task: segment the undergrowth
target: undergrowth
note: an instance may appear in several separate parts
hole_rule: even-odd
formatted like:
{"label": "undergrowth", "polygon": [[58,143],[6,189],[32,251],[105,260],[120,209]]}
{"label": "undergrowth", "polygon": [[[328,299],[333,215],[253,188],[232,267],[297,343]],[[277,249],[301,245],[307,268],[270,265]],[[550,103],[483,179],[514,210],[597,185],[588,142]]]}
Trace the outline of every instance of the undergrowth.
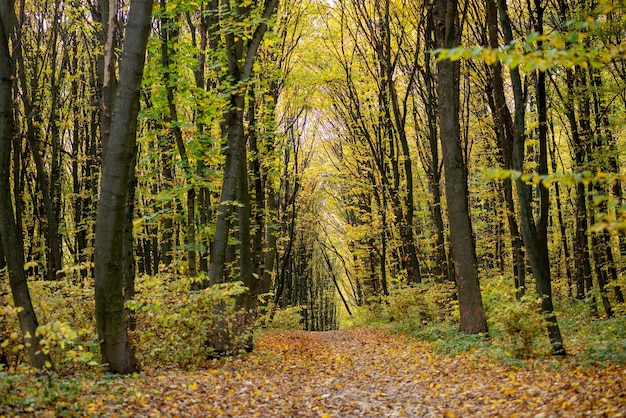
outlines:
{"label": "undergrowth", "polygon": [[234,327],[240,315],[234,310],[235,298],[247,290],[240,282],[222,284],[198,291],[190,291],[194,281],[187,278],[176,278],[161,276],[145,276],[140,278],[135,299],[126,305],[133,311],[136,325],[130,333],[131,339],[137,350],[137,356],[140,362],[157,367],[161,366],[170,367],[193,368],[201,367],[208,358],[212,357],[212,347],[207,345],[215,328],[215,309],[220,307],[220,319],[224,320],[229,334],[233,341],[233,349],[237,350],[248,337],[253,328],[247,328],[243,334],[234,332]]}
{"label": "undergrowth", "polygon": [[[0,290],[0,385],[0,404],[20,405],[20,411],[26,414],[41,407],[53,408],[57,416],[71,416],[81,413],[72,406],[80,385],[86,376],[97,385],[106,385],[106,370],[99,362],[99,345],[95,327],[92,280],[75,277],[71,280],[51,282],[31,281],[29,285],[40,325],[38,334],[42,339],[42,349],[50,354],[56,367],[56,371],[41,373],[30,369],[17,319],[17,309],[13,307],[5,281]],[[460,353],[470,353],[477,359],[487,359],[515,367],[524,367],[536,361],[545,361],[549,359],[549,346],[537,296],[529,289],[520,302],[516,300],[510,278],[495,275],[481,282],[485,310],[489,326],[489,335],[466,335],[458,332],[458,304],[455,298],[455,286],[451,283],[432,283],[396,288],[389,297],[375,300],[356,308],[349,326],[376,326],[390,323],[392,331],[430,342],[436,354],[453,356]],[[222,312],[235,341],[244,341],[258,329],[258,325],[249,327],[242,336],[236,330],[238,314],[233,308],[235,298],[246,289],[238,283],[192,292],[192,280],[165,274],[155,276],[140,276],[137,281],[137,296],[126,305],[134,323],[130,336],[139,361],[147,368],[175,368],[191,370],[207,367],[210,350],[206,343],[214,326],[215,306],[221,304],[226,307]],[[569,356],[563,361],[583,367],[592,366],[603,367],[615,364],[626,364],[626,319],[623,306],[615,305],[619,317],[594,319],[590,314],[588,303],[567,297],[565,285],[557,281],[555,291],[556,312]],[[265,326],[275,329],[302,329],[300,307],[274,310],[270,307],[260,320]],[[552,367],[559,367],[560,362],[549,360]],[[29,381],[29,390],[24,390],[23,381]]]}
{"label": "undergrowth", "polygon": [[[134,299],[126,303],[128,317],[132,318],[129,336],[140,364],[153,368],[169,367],[190,368],[202,367],[212,354],[208,344],[215,329],[215,307],[220,306],[220,319],[225,323],[232,342],[233,354],[238,354],[238,347],[251,338],[256,326],[240,326],[241,313],[234,311],[235,298],[247,289],[239,282],[215,286],[199,291],[192,291],[192,280],[167,274],[154,276],[142,276],[137,279],[137,292]],[[29,286],[36,314],[40,324],[36,334],[40,337],[41,350],[50,355],[57,372],[63,374],[97,372],[106,368],[99,364],[99,344],[95,323],[93,286],[91,280],[74,276],[74,280],[54,281],[30,281]],[[0,330],[0,371],[6,376],[29,371],[26,349],[17,318],[19,309],[14,307],[8,288],[0,288]]]}
{"label": "undergrowth", "polygon": [[[487,358],[516,367],[523,367],[526,363],[550,359],[550,349],[543,316],[540,312],[540,298],[532,290],[534,285],[532,276],[528,277],[525,295],[518,301],[511,283],[513,279],[500,275],[495,275],[481,282],[484,309],[489,328],[489,335],[466,335],[458,331],[458,303],[454,297],[454,286],[449,283],[428,283],[400,288],[379,303],[357,309],[358,318],[352,320],[351,325],[361,326],[365,323],[391,324],[392,332],[403,333],[417,339],[431,342],[434,352],[444,355],[472,352],[477,358]],[[567,361],[584,367],[589,365],[604,366],[610,364],[626,364],[626,317],[622,313],[625,308],[616,304],[617,317],[608,319],[603,317],[593,318],[590,314],[587,303],[566,297],[563,283],[557,282],[555,286],[558,297],[556,311],[568,356]]]}

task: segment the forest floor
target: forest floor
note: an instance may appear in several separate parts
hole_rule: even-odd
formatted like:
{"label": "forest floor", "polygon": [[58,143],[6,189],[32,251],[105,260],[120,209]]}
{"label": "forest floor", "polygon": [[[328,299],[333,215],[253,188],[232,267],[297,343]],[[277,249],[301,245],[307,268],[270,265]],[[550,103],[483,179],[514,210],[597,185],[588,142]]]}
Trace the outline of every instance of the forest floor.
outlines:
{"label": "forest floor", "polygon": [[[484,417],[488,416],[525,417],[626,416],[626,366],[581,367],[564,360],[543,359],[530,362],[523,367],[512,367],[477,357],[470,352],[452,356],[434,354],[429,343],[412,340],[380,328],[363,328],[329,332],[269,331],[262,334],[253,353],[237,358],[215,361],[208,370],[189,372],[174,370],[146,370],[134,376],[119,377],[104,374],[90,378],[71,380],[81,382],[62,394],[50,397],[47,405],[23,404],[29,390],[16,383],[10,396],[0,393],[0,416],[132,416],[201,417],[220,416],[243,417],[368,417],[380,416],[439,417],[453,416]],[[15,396],[20,390],[25,391],[21,396]]]}

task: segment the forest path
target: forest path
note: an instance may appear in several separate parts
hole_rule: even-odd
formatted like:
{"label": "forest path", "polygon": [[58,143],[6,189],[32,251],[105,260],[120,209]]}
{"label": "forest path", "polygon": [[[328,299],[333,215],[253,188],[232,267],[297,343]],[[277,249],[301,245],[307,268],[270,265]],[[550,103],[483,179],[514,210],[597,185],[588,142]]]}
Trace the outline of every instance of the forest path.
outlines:
{"label": "forest path", "polygon": [[329,332],[273,331],[262,334],[254,353],[243,357],[216,362],[213,369],[195,372],[149,370],[135,377],[123,377],[109,382],[108,394],[94,393],[92,398],[81,396],[86,412],[114,416],[169,416],[194,417],[217,416],[248,417],[352,417],[399,416],[422,417],[463,416],[528,416],[533,417],[626,416],[626,367],[574,368],[565,361],[547,359],[517,370],[495,363],[478,360],[468,353],[452,357],[433,354],[428,343],[413,341],[379,328],[365,328]]}

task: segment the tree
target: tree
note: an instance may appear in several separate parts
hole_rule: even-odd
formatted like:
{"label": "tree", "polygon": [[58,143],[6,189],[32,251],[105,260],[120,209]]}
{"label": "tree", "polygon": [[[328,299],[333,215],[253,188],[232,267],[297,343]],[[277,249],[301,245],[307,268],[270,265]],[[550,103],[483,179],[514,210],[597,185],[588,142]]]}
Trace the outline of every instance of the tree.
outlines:
{"label": "tree", "polygon": [[[499,61],[490,66],[485,65],[489,79],[485,82],[488,101],[494,120],[494,128],[504,169],[512,169],[513,120],[507,106],[504,86],[502,66]],[[518,301],[525,292],[525,274],[526,270],[522,237],[520,233],[516,216],[512,182],[505,182],[502,188],[503,197],[505,201],[507,221],[512,242],[513,273]],[[486,19],[487,43],[492,48],[497,48],[499,44],[499,34],[497,4],[491,0],[486,0]]]}
{"label": "tree", "polygon": [[[226,28],[225,43],[229,81],[231,86],[237,86],[230,91],[228,108],[224,116],[224,124],[227,130],[226,157],[223,181],[209,268],[210,285],[223,282],[224,268],[230,228],[230,218],[239,188],[240,197],[246,197],[240,193],[247,193],[247,175],[241,176],[246,169],[247,153],[244,131],[244,109],[246,88],[243,88],[250,79],[259,47],[278,2],[277,0],[265,0],[261,10],[261,22],[253,28],[250,39],[246,42],[234,33],[235,28],[229,27],[227,20],[221,23]],[[212,13],[223,13],[225,17],[240,22],[248,22],[255,7],[237,5],[233,10],[228,2],[223,2],[220,6],[220,11],[216,10]],[[247,265],[251,254],[243,253],[238,256],[242,262],[239,279],[248,285],[252,279],[252,265]],[[249,220],[241,219],[239,223],[240,233],[246,234],[250,227]],[[249,206],[240,211],[241,215],[249,211]],[[241,247],[244,252],[249,252],[249,248]]]}
{"label": "tree", "polygon": [[[450,237],[452,256],[455,268],[460,314],[460,331],[470,334],[487,333],[488,329],[483,309],[479,283],[474,238],[469,214],[468,199],[467,169],[463,156],[461,145],[459,117],[459,83],[460,61],[442,60],[437,63],[437,83],[440,138],[442,146],[444,169],[446,198],[448,207],[448,216],[450,227]],[[457,0],[436,0],[436,37],[439,48],[451,48],[458,45],[460,33]]]}
{"label": "tree", "polygon": [[[535,277],[537,292],[541,299],[541,309],[547,323],[547,329],[549,336],[553,355],[566,355],[562,338],[553,306],[552,297],[551,276],[547,246],[541,244],[539,233],[535,223],[531,206],[532,198],[530,188],[520,176],[516,181],[522,234],[532,272]],[[510,67],[510,74],[514,97],[514,117],[512,145],[512,165],[515,170],[522,171],[523,167],[525,148],[525,103],[523,89],[520,74],[518,67]],[[510,43],[513,39],[511,26],[505,1],[498,0],[498,9],[504,34],[504,41]]]}
{"label": "tree", "polygon": [[95,261],[95,282],[96,316],[103,360],[114,373],[130,373],[138,370],[138,364],[130,347],[125,320],[122,263],[123,259],[122,242],[124,234],[126,197],[129,186],[129,171],[131,167],[136,139],[137,117],[139,110],[139,96],[144,65],[147,42],[150,31],[152,0],[132,0],[128,17],[119,72],[119,81],[113,105],[110,136],[103,142],[102,182],[96,222]]}
{"label": "tree", "polygon": [[12,151],[17,152],[13,145],[13,136],[15,132],[12,108],[13,98],[14,62],[11,56],[9,40],[13,34],[14,14],[14,3],[10,0],[3,0],[0,4],[0,71],[0,237],[4,251],[3,257],[6,261],[10,285],[15,305],[20,309],[18,315],[21,329],[32,365],[39,369],[52,367],[49,355],[43,353],[39,347],[39,338],[36,332],[38,325],[32,303],[24,269],[24,249],[21,235],[16,226],[12,203],[14,198],[11,194],[10,178],[11,156]]}
{"label": "tree", "polygon": [[[277,6],[279,0],[265,0],[262,4],[238,2],[234,4],[223,0],[212,13],[217,13],[220,18],[219,24],[223,33],[227,72],[221,86],[227,93],[227,104],[223,115],[222,128],[226,137],[225,162],[223,169],[223,178],[209,265],[209,282],[211,286],[225,282],[225,271],[232,221],[231,215],[236,214],[238,237],[238,278],[248,290],[244,295],[240,295],[236,301],[236,308],[243,310],[243,316],[240,320],[241,326],[234,332],[243,334],[256,315],[257,297],[256,291],[259,287],[256,282],[251,244],[251,201],[249,193],[247,136],[245,132],[244,115],[248,85],[252,80],[254,66],[262,40]],[[228,331],[228,325],[222,319],[226,307],[221,304],[215,308],[214,314],[218,319],[215,326],[215,332],[207,345],[213,348],[215,354],[221,355],[231,350],[231,337]],[[244,343],[246,350],[252,350],[252,335]],[[245,34],[239,33],[241,27],[245,27]]]}
{"label": "tree", "polygon": [[[422,126],[422,134],[417,134],[418,139],[420,159],[428,180],[428,188],[432,195],[432,202],[429,207],[436,231],[435,248],[435,257],[433,269],[434,274],[441,280],[445,279],[454,281],[454,270],[452,264],[448,259],[448,253],[446,249],[445,230],[442,207],[442,191],[441,187],[442,169],[440,161],[437,109],[436,74],[434,74],[435,65],[431,54],[425,54],[423,64],[419,67],[421,84],[415,87],[415,92],[411,97],[414,102],[412,107],[415,127]],[[434,10],[428,10],[426,16],[426,23],[424,27],[425,49],[436,50],[436,43],[434,37]],[[419,102],[430,104],[422,107],[424,112],[420,112]],[[420,113],[426,113],[422,117]]]}

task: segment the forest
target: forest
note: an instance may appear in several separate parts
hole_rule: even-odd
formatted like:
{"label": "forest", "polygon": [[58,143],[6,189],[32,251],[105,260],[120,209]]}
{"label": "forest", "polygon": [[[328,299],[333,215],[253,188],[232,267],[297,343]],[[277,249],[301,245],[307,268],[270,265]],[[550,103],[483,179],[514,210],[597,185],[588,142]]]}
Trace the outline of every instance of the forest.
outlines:
{"label": "forest", "polygon": [[[555,410],[613,416],[626,413],[626,215],[624,153],[626,142],[626,4],[621,0],[285,0],[0,0],[0,415],[73,416],[444,416],[510,413],[523,404],[522,416],[552,416]],[[474,387],[477,378],[493,383]]]}

